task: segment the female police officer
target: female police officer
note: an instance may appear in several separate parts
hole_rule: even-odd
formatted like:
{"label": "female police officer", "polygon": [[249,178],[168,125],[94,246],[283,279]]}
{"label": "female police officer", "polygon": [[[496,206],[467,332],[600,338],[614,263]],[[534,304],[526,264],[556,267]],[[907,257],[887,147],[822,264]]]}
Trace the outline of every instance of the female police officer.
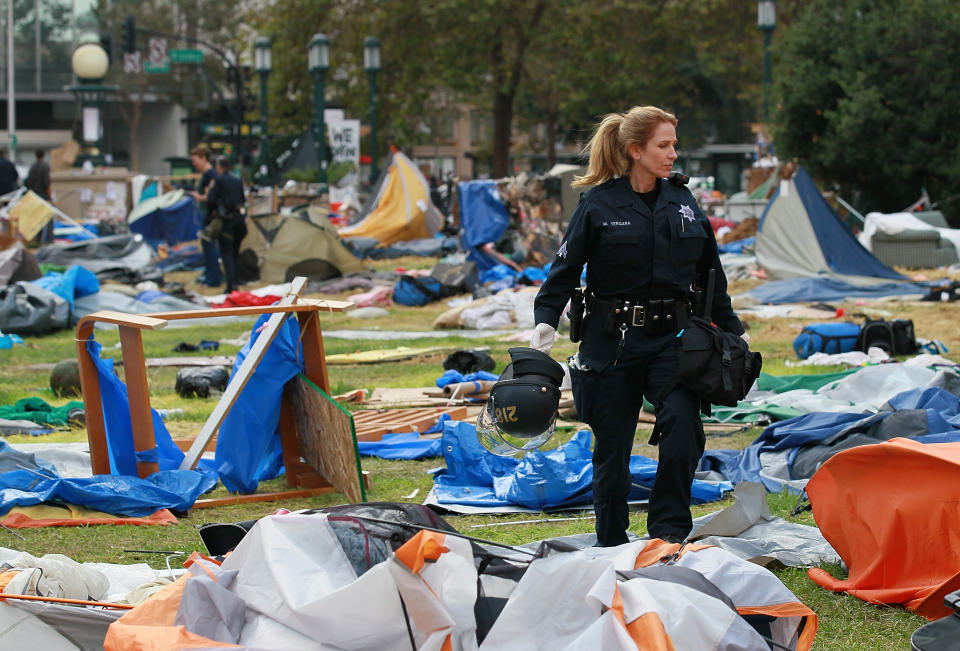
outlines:
{"label": "female police officer", "polygon": [[[578,416],[592,427],[595,438],[593,457],[593,485],[598,545],[611,546],[627,542],[628,514],[627,500],[631,487],[629,461],[643,396],[654,403],[677,369],[674,340],[678,326],[689,313],[695,289],[705,287],[708,270],[716,269],[712,309],[713,321],[726,331],[742,335],[743,327],[732,310],[712,228],[681,179],[670,174],[676,156],[676,117],[654,106],[644,106],[604,117],[589,143],[589,165],[586,175],[575,180],[575,186],[591,186],[581,197],[534,308],[537,325],[530,346],[547,353],[554,340],[561,312],[580,282],[583,265],[587,265],[586,313],[579,353],[571,359],[571,377]],[[668,394],[656,415],[664,430],[655,482],[649,499],[648,528],[649,536],[679,543],[690,533],[692,522],[689,508],[692,480],[705,444],[698,397],[681,385]]]}

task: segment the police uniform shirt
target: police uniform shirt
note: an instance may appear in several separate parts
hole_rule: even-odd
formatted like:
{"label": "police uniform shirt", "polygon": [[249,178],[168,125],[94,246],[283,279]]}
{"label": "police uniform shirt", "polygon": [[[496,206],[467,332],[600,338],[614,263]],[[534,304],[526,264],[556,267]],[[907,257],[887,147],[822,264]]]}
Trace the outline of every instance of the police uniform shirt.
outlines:
{"label": "police uniform shirt", "polygon": [[579,286],[583,265],[587,264],[587,286],[591,293],[602,299],[672,298],[687,297],[692,284],[705,289],[707,273],[711,268],[716,269],[716,275],[711,319],[724,330],[736,334],[744,333],[742,325],[732,309],[712,227],[687,188],[664,179],[658,179],[658,195],[652,211],[632,188],[628,177],[619,177],[592,188],[583,193],[546,279],[537,296],[534,307],[535,322],[557,327],[561,313],[575,287]]}
{"label": "police uniform shirt", "polygon": [[244,198],[243,185],[239,178],[229,173],[225,173],[217,176],[210,190],[208,196],[215,205],[222,205],[225,211],[235,210],[244,203]]}

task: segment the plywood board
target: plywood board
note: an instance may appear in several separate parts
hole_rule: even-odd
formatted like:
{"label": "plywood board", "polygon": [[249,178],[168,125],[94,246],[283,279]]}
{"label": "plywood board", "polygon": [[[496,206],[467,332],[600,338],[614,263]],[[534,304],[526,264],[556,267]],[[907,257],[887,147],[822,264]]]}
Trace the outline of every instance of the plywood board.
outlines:
{"label": "plywood board", "polygon": [[292,380],[287,386],[296,422],[300,454],[304,461],[352,502],[366,501],[354,428],[354,421],[349,412],[313,383],[301,374]]}
{"label": "plywood board", "polygon": [[376,441],[381,440],[384,434],[398,432],[422,432],[433,426],[443,414],[449,414],[452,420],[464,420],[467,416],[467,408],[463,406],[453,406],[451,407],[434,407],[403,409],[375,410],[363,410],[354,412],[353,416],[356,429],[357,440],[366,441]]}

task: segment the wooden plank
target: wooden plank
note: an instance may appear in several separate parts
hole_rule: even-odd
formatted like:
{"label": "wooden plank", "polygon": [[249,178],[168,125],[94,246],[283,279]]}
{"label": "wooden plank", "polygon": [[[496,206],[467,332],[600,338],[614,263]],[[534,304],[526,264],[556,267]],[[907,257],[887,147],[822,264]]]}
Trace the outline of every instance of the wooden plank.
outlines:
{"label": "wooden plank", "polygon": [[[150,403],[149,390],[143,353],[141,330],[136,327],[122,324],[119,328],[119,335],[124,365],[133,441],[135,453],[150,452],[156,448],[155,436]],[[137,461],[137,474],[141,479],[159,471],[158,461]]]}
{"label": "wooden plank", "polygon": [[443,414],[449,414],[452,420],[463,420],[467,414],[467,408],[463,406],[451,406],[449,407],[402,409],[370,411],[359,411],[353,412],[357,441],[376,441],[381,440],[384,434],[400,432],[422,432],[433,426]]}
{"label": "wooden plank", "polygon": [[317,386],[329,395],[330,391],[330,386],[321,329],[318,312],[298,313],[298,320],[301,332],[301,342],[304,354],[304,375]]}
{"label": "wooden plank", "polygon": [[290,400],[295,416],[300,455],[314,469],[353,502],[365,502],[365,489],[363,483],[352,415],[304,376],[300,375],[289,382]]}
{"label": "wooden plank", "polygon": [[334,491],[334,487],[319,487],[296,490],[244,495],[238,495],[221,498],[210,498],[196,501],[192,508],[209,508],[230,505],[282,500],[322,495]]}
{"label": "wooden plank", "polygon": [[[330,312],[342,312],[352,307],[354,303],[343,301],[326,301],[319,299],[304,299],[294,296],[295,301],[288,301],[289,293],[277,305],[259,306],[252,306],[190,310],[145,314],[136,316],[164,320],[182,320],[186,319],[224,317],[228,316],[259,315],[269,313],[311,312],[318,309]],[[297,290],[291,286],[291,293],[296,294]]]}
{"label": "wooden plank", "polygon": [[[264,328],[259,334],[249,353],[228,385],[221,398],[208,418],[180,466],[181,469],[193,469],[201,456],[209,441],[219,428],[222,422],[275,337],[281,325],[287,317],[288,313],[276,312],[269,319]],[[306,284],[307,278],[298,276],[292,283],[290,292],[280,302],[279,306],[288,307],[293,303]]]}
{"label": "wooden plank", "polygon": [[93,335],[94,321],[85,322],[81,321],[77,326],[75,338],[85,415],[85,420],[90,450],[91,466],[93,474],[110,474],[109,452],[106,438],[104,418],[102,407],[99,378],[95,365],[87,349],[87,342]]}
{"label": "wooden plank", "polygon": [[131,326],[141,329],[155,330],[165,327],[167,323],[165,318],[161,318],[155,315],[139,314],[131,314],[105,310],[92,313],[86,316],[82,317],[78,323],[78,329],[87,323],[95,323],[97,322]]}

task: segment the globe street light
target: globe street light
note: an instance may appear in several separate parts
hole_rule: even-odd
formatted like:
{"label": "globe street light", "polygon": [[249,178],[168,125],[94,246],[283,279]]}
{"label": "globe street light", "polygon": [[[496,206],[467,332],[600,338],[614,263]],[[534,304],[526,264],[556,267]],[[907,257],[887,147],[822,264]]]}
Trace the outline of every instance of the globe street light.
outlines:
{"label": "globe street light", "polygon": [[109,69],[109,58],[107,53],[99,43],[84,43],[75,50],[71,59],[72,70],[80,83],[66,88],[73,93],[81,103],[83,152],[77,159],[76,164],[80,165],[85,159],[101,165],[104,161],[102,153],[102,105],[106,93],[118,89],[113,85],[103,85],[103,80]]}
{"label": "globe street light", "polygon": [[308,45],[308,69],[313,78],[314,89],[313,106],[313,118],[314,140],[318,165],[318,181],[325,185],[327,181],[324,114],[325,108],[325,76],[330,67],[329,40],[323,33],[316,33]]}
{"label": "globe street light", "polygon": [[776,25],[776,0],[758,0],[758,27],[763,33],[764,80],[764,96],[763,115],[765,124],[769,124],[769,102],[771,83],[771,63],[769,50],[773,31]]}
{"label": "globe street light", "polygon": [[371,165],[370,178],[371,184],[375,183],[379,175],[377,164],[377,150],[376,127],[377,118],[376,107],[376,91],[375,78],[381,67],[380,58],[380,41],[375,37],[366,37],[363,43],[364,59],[364,69],[368,74],[370,90],[370,147]]}
{"label": "globe street light", "polygon": [[260,120],[261,124],[260,145],[260,153],[261,169],[266,168],[264,176],[267,183],[272,183],[272,177],[268,149],[267,120],[267,81],[272,69],[272,45],[270,39],[266,37],[260,37],[255,41],[254,50],[254,67],[260,78]]}

